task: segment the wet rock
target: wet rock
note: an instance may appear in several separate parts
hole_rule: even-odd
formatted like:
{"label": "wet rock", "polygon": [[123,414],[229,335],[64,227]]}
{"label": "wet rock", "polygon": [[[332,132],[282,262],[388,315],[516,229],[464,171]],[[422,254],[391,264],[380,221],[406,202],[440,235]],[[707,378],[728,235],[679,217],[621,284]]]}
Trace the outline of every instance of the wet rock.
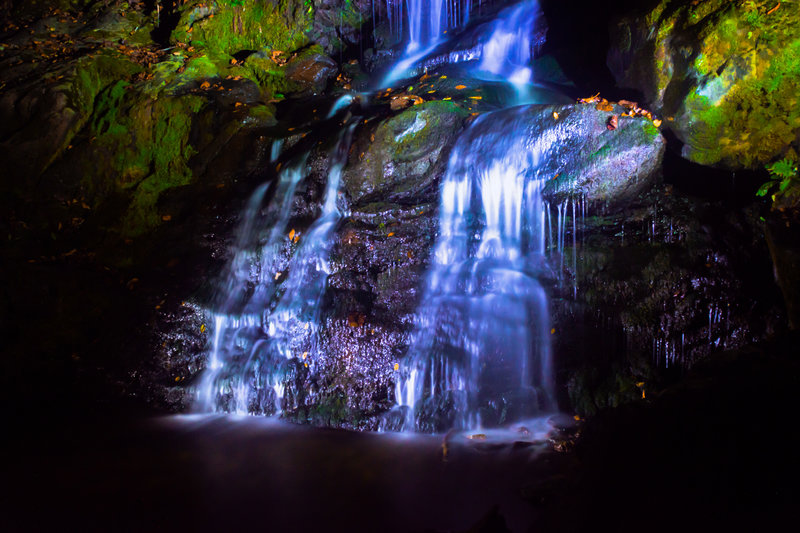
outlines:
{"label": "wet rock", "polygon": [[357,46],[365,36],[361,34],[368,25],[373,15],[383,10],[383,6],[366,0],[313,0],[313,23],[308,36],[316,43],[322,46],[325,52],[330,55],[341,54],[349,47]]}
{"label": "wet rock", "polygon": [[306,91],[316,94],[322,92],[325,88],[330,80],[336,73],[337,67],[336,63],[329,57],[323,54],[313,50],[301,54],[289,61],[286,67],[285,74],[287,79],[296,83],[304,87]]}
{"label": "wet rock", "polygon": [[[608,109],[600,109],[592,103],[568,105],[537,105],[503,110],[494,114],[490,129],[483,128],[480,117],[465,135],[472,139],[467,146],[473,146],[485,151],[508,151],[505,137],[508,131],[517,131],[532,159],[525,164],[544,181],[543,196],[553,202],[559,202],[569,196],[582,196],[589,203],[603,209],[618,209],[639,195],[651,189],[660,177],[660,167],[664,151],[665,142],[658,129],[649,118],[624,116],[627,110],[619,105],[608,105]],[[617,126],[612,130],[607,127],[611,116],[618,116]],[[504,157],[504,153],[498,153],[498,159]],[[522,152],[519,157],[528,157]]]}
{"label": "wet rock", "polygon": [[694,162],[731,168],[754,168],[798,150],[798,133],[800,129],[800,105],[794,95],[800,76],[800,4],[784,3],[777,7],[751,2],[727,2],[722,0],[672,2],[664,0],[648,11],[630,14],[612,26],[612,43],[607,62],[620,85],[641,90],[651,106],[666,117],[665,123],[684,143],[683,156]]}
{"label": "wet rock", "polygon": [[436,101],[415,106],[379,124],[374,131],[361,135],[352,150],[356,157],[346,169],[343,176],[344,186],[350,200],[355,207],[376,201],[404,203],[413,203],[435,194],[436,180],[444,171],[446,160],[441,156],[451,148],[468,113],[452,102]]}
{"label": "wet rock", "polygon": [[608,209],[617,208],[652,188],[660,179],[665,142],[657,127],[647,117],[624,117],[625,109],[615,105],[612,111],[600,111],[593,103],[555,108],[535,109],[539,114],[535,121],[543,136],[554,135],[562,139],[545,157],[539,172],[549,179],[542,194],[557,201],[565,194],[581,194],[589,203]]}
{"label": "wet rock", "polygon": [[554,349],[561,368],[569,403],[580,415],[633,402],[646,401],[655,390],[677,378],[687,369],[725,349],[739,348],[767,338],[784,328],[780,296],[769,275],[771,267],[760,226],[753,210],[732,210],[728,206],[677,196],[669,188],[643,198],[641,204],[612,215],[593,215],[578,222],[576,239],[553,258],[560,261],[564,279],[556,284],[556,293],[565,299],[552,299]]}

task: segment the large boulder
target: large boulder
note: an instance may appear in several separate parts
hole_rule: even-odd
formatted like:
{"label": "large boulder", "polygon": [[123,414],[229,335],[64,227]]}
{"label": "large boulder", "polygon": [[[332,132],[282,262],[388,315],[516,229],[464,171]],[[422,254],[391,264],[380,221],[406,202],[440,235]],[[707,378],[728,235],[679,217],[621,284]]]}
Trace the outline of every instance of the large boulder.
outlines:
{"label": "large boulder", "polygon": [[440,156],[452,146],[468,114],[463,108],[449,101],[432,101],[415,106],[379,124],[375,130],[359,138],[354,147],[357,157],[347,168],[343,176],[345,189],[352,203],[356,205],[363,205],[375,201],[385,201],[403,203],[413,202],[421,193],[435,194],[435,180],[444,170],[446,159]]}
{"label": "large boulder", "polygon": [[620,105],[597,99],[589,103],[564,105],[534,105],[511,108],[480,117],[460,139],[457,146],[470,172],[483,165],[501,161],[514,167],[517,172],[532,173],[545,182],[543,193],[547,200],[558,203],[568,197],[581,197],[591,205],[614,210],[651,188],[659,178],[665,142],[654,122],[649,118]]}
{"label": "large boulder", "polygon": [[800,134],[800,106],[795,90],[800,80],[800,4],[712,0],[698,2],[662,0],[654,8],[627,16],[613,24],[608,64],[619,85],[640,90],[652,106],[666,117],[665,122],[684,144],[683,156],[694,162],[731,168],[754,168],[781,157],[795,158]]}

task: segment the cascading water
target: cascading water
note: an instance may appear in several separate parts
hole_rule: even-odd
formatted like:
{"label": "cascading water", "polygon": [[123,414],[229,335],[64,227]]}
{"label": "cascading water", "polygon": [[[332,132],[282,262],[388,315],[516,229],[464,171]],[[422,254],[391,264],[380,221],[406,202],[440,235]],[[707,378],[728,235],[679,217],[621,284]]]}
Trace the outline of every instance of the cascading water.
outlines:
{"label": "cascading water", "polygon": [[[442,40],[447,30],[465,25],[469,19],[471,0],[405,0],[406,8],[408,35],[408,41],[400,61],[395,65],[381,82],[382,87],[388,85],[404,76],[408,70],[429,54]],[[399,34],[403,33],[402,19],[403,13],[401,0],[398,10],[393,10],[387,5],[391,25],[393,16],[397,23],[397,28],[391,28]]]}
{"label": "cascading water", "polygon": [[[260,214],[269,184],[261,185],[253,194],[248,204],[239,233],[236,250],[222,293],[226,296],[221,313],[215,315],[214,328],[208,366],[199,389],[198,400],[200,410],[240,413],[271,414],[281,412],[286,380],[297,365],[309,365],[316,357],[319,305],[329,273],[328,259],[333,240],[330,236],[342,214],[338,202],[340,180],[355,125],[356,119],[340,132],[334,148],[321,213],[301,239],[299,233],[287,231],[293,197],[298,184],[306,175],[306,154],[281,172],[272,205],[276,207],[265,217]],[[300,244],[286,264],[286,253],[298,240]],[[271,228],[263,240],[260,235],[263,228]]]}
{"label": "cascading water", "polygon": [[531,82],[533,72],[530,64],[533,54],[533,43],[532,39],[535,23],[539,15],[539,6],[537,0],[528,0],[506,9],[499,13],[496,19],[490,23],[484,33],[486,37],[482,39],[482,49],[480,62],[477,68],[479,72],[490,73],[518,87]]}
{"label": "cascading water", "polygon": [[396,408],[386,425],[408,430],[437,431],[450,428],[471,429],[517,421],[554,408],[548,299],[536,276],[544,266],[546,206],[540,194],[546,177],[537,171],[552,146],[558,142],[558,135],[534,135],[525,119],[527,106],[483,115],[459,138],[452,152],[441,189],[439,232],[409,354],[396,385]]}
{"label": "cascading water", "polygon": [[[469,18],[470,1],[445,2],[434,0],[425,3],[421,0],[408,0],[409,38],[403,56],[382,81],[383,87],[409,74],[413,68],[429,68],[445,63],[478,62],[471,70],[474,77],[507,82],[514,86],[520,94],[517,103],[533,103],[525,97],[525,89],[533,80],[531,61],[536,47],[543,42],[544,31],[537,31],[537,22],[541,16],[538,0],[527,0],[501,10],[491,21],[479,25],[468,42],[470,46],[458,48],[445,54],[433,53],[442,42],[448,30],[465,26]],[[441,8],[444,4],[444,16]]]}
{"label": "cascading water", "polygon": [[[547,297],[537,277],[544,264],[547,207],[541,195],[545,177],[538,174],[540,161],[557,138],[537,136],[525,118],[525,107],[508,109],[480,117],[459,139],[451,155],[441,194],[440,230],[411,345],[396,384],[396,406],[385,427],[430,431],[454,428],[472,429],[524,419],[554,408]],[[291,397],[284,398],[285,387],[295,373],[324,355],[319,352],[320,308],[330,270],[328,259],[334,240],[331,235],[343,214],[338,206],[339,183],[358,119],[353,119],[338,133],[320,214],[302,237],[288,226],[297,184],[306,176],[306,153],[282,170],[266,214],[262,206],[269,190],[265,183],[254,192],[243,219],[235,254],[223,291],[225,298],[215,319],[208,368],[199,389],[199,407],[205,411],[269,414],[281,412]],[[483,59],[473,70],[518,81],[530,79],[532,21],[513,21],[514,17],[534,17],[539,7],[531,0],[506,11],[482,33]],[[409,1],[409,53],[437,44],[442,31],[454,22],[455,3]],[[333,105],[329,118],[354,101],[348,94]]]}

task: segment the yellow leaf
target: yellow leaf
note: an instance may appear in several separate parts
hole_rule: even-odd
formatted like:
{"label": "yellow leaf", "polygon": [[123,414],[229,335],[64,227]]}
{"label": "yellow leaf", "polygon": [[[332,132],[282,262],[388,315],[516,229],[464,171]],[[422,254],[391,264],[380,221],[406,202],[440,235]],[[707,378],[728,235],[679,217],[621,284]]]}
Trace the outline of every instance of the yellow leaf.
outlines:
{"label": "yellow leaf", "polygon": [[399,363],[395,363],[394,366],[394,371],[398,371],[400,366]]}
{"label": "yellow leaf", "polygon": [[554,111],[553,114],[553,116],[554,120],[558,120],[559,116],[559,113],[558,113]]}
{"label": "yellow leaf", "polygon": [[476,100],[480,100],[483,98],[480,96],[471,96],[468,98]]}
{"label": "yellow leaf", "polygon": [[179,382],[181,378],[179,377],[175,377],[174,381],[177,382]]}
{"label": "yellow leaf", "polygon": [[554,334],[555,332],[555,328],[552,328],[550,331],[551,334]]}
{"label": "yellow leaf", "polygon": [[659,119],[655,119],[654,121],[653,119],[653,123],[655,127],[660,127],[660,126],[662,123],[663,122]]}
{"label": "yellow leaf", "polygon": [[389,237],[395,236],[394,235],[395,233],[393,232],[391,232],[386,235]]}
{"label": "yellow leaf", "polygon": [[296,232],[295,233],[295,229],[291,229],[289,233],[289,239],[292,240],[293,240]]}
{"label": "yellow leaf", "polygon": [[302,359],[306,359],[308,355],[308,352],[304,352],[302,355]]}
{"label": "yellow leaf", "polygon": [[637,388],[642,388],[645,384],[645,382],[637,382],[636,385]]}
{"label": "yellow leaf", "polygon": [[455,88],[457,90],[462,90],[466,88],[466,87],[467,86],[459,84],[461,85],[456,85]]}
{"label": "yellow leaf", "polygon": [[201,324],[200,328],[200,332],[202,333],[204,332],[206,328],[204,324]]}

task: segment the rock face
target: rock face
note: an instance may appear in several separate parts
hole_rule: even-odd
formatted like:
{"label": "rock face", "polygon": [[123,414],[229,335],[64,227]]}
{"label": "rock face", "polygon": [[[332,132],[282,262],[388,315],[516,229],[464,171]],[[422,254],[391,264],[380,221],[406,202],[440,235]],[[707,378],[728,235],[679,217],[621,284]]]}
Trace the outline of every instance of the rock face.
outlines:
{"label": "rock face", "polygon": [[564,299],[553,299],[555,332],[570,332],[555,336],[556,359],[564,374],[570,405],[582,415],[635,400],[675,378],[684,370],[719,350],[740,348],[767,338],[782,328],[780,295],[770,276],[771,266],[755,210],[732,210],[727,205],[679,196],[668,186],[651,191],[615,214],[605,215],[590,211],[589,216],[577,220],[577,239],[568,238],[561,254],[564,280],[555,289]]}
{"label": "rock face", "polygon": [[315,94],[322,92],[330,80],[336,73],[337,69],[337,65],[332,59],[321,53],[313,49],[309,49],[288,62],[285,72],[286,78],[302,86],[307,88],[308,92]]}
{"label": "rock face", "polygon": [[359,158],[348,166],[343,177],[346,190],[352,203],[357,206],[377,201],[400,203],[418,202],[426,192],[428,199],[436,196],[435,179],[443,173],[446,160],[442,155],[447,152],[457,136],[468,113],[453,102],[437,101],[414,106],[382,123],[373,131],[361,137],[355,147]]}
{"label": "rock face", "polygon": [[795,95],[800,78],[800,5],[793,3],[767,4],[762,2],[710,0],[699,2],[661,0],[653,10],[625,17],[612,26],[612,45],[608,55],[608,64],[619,85],[640,90],[653,108],[664,115],[666,124],[684,144],[683,156],[694,162],[731,168],[754,168],[781,157],[796,158],[800,128],[800,103]]}
{"label": "rock face", "polygon": [[546,198],[557,202],[568,196],[582,196],[589,204],[606,209],[618,208],[654,186],[660,178],[665,142],[657,127],[647,117],[624,117],[627,109],[618,105],[589,103],[561,106],[531,106],[524,119],[532,142],[538,139],[549,145],[537,172],[549,179],[542,193]]}

